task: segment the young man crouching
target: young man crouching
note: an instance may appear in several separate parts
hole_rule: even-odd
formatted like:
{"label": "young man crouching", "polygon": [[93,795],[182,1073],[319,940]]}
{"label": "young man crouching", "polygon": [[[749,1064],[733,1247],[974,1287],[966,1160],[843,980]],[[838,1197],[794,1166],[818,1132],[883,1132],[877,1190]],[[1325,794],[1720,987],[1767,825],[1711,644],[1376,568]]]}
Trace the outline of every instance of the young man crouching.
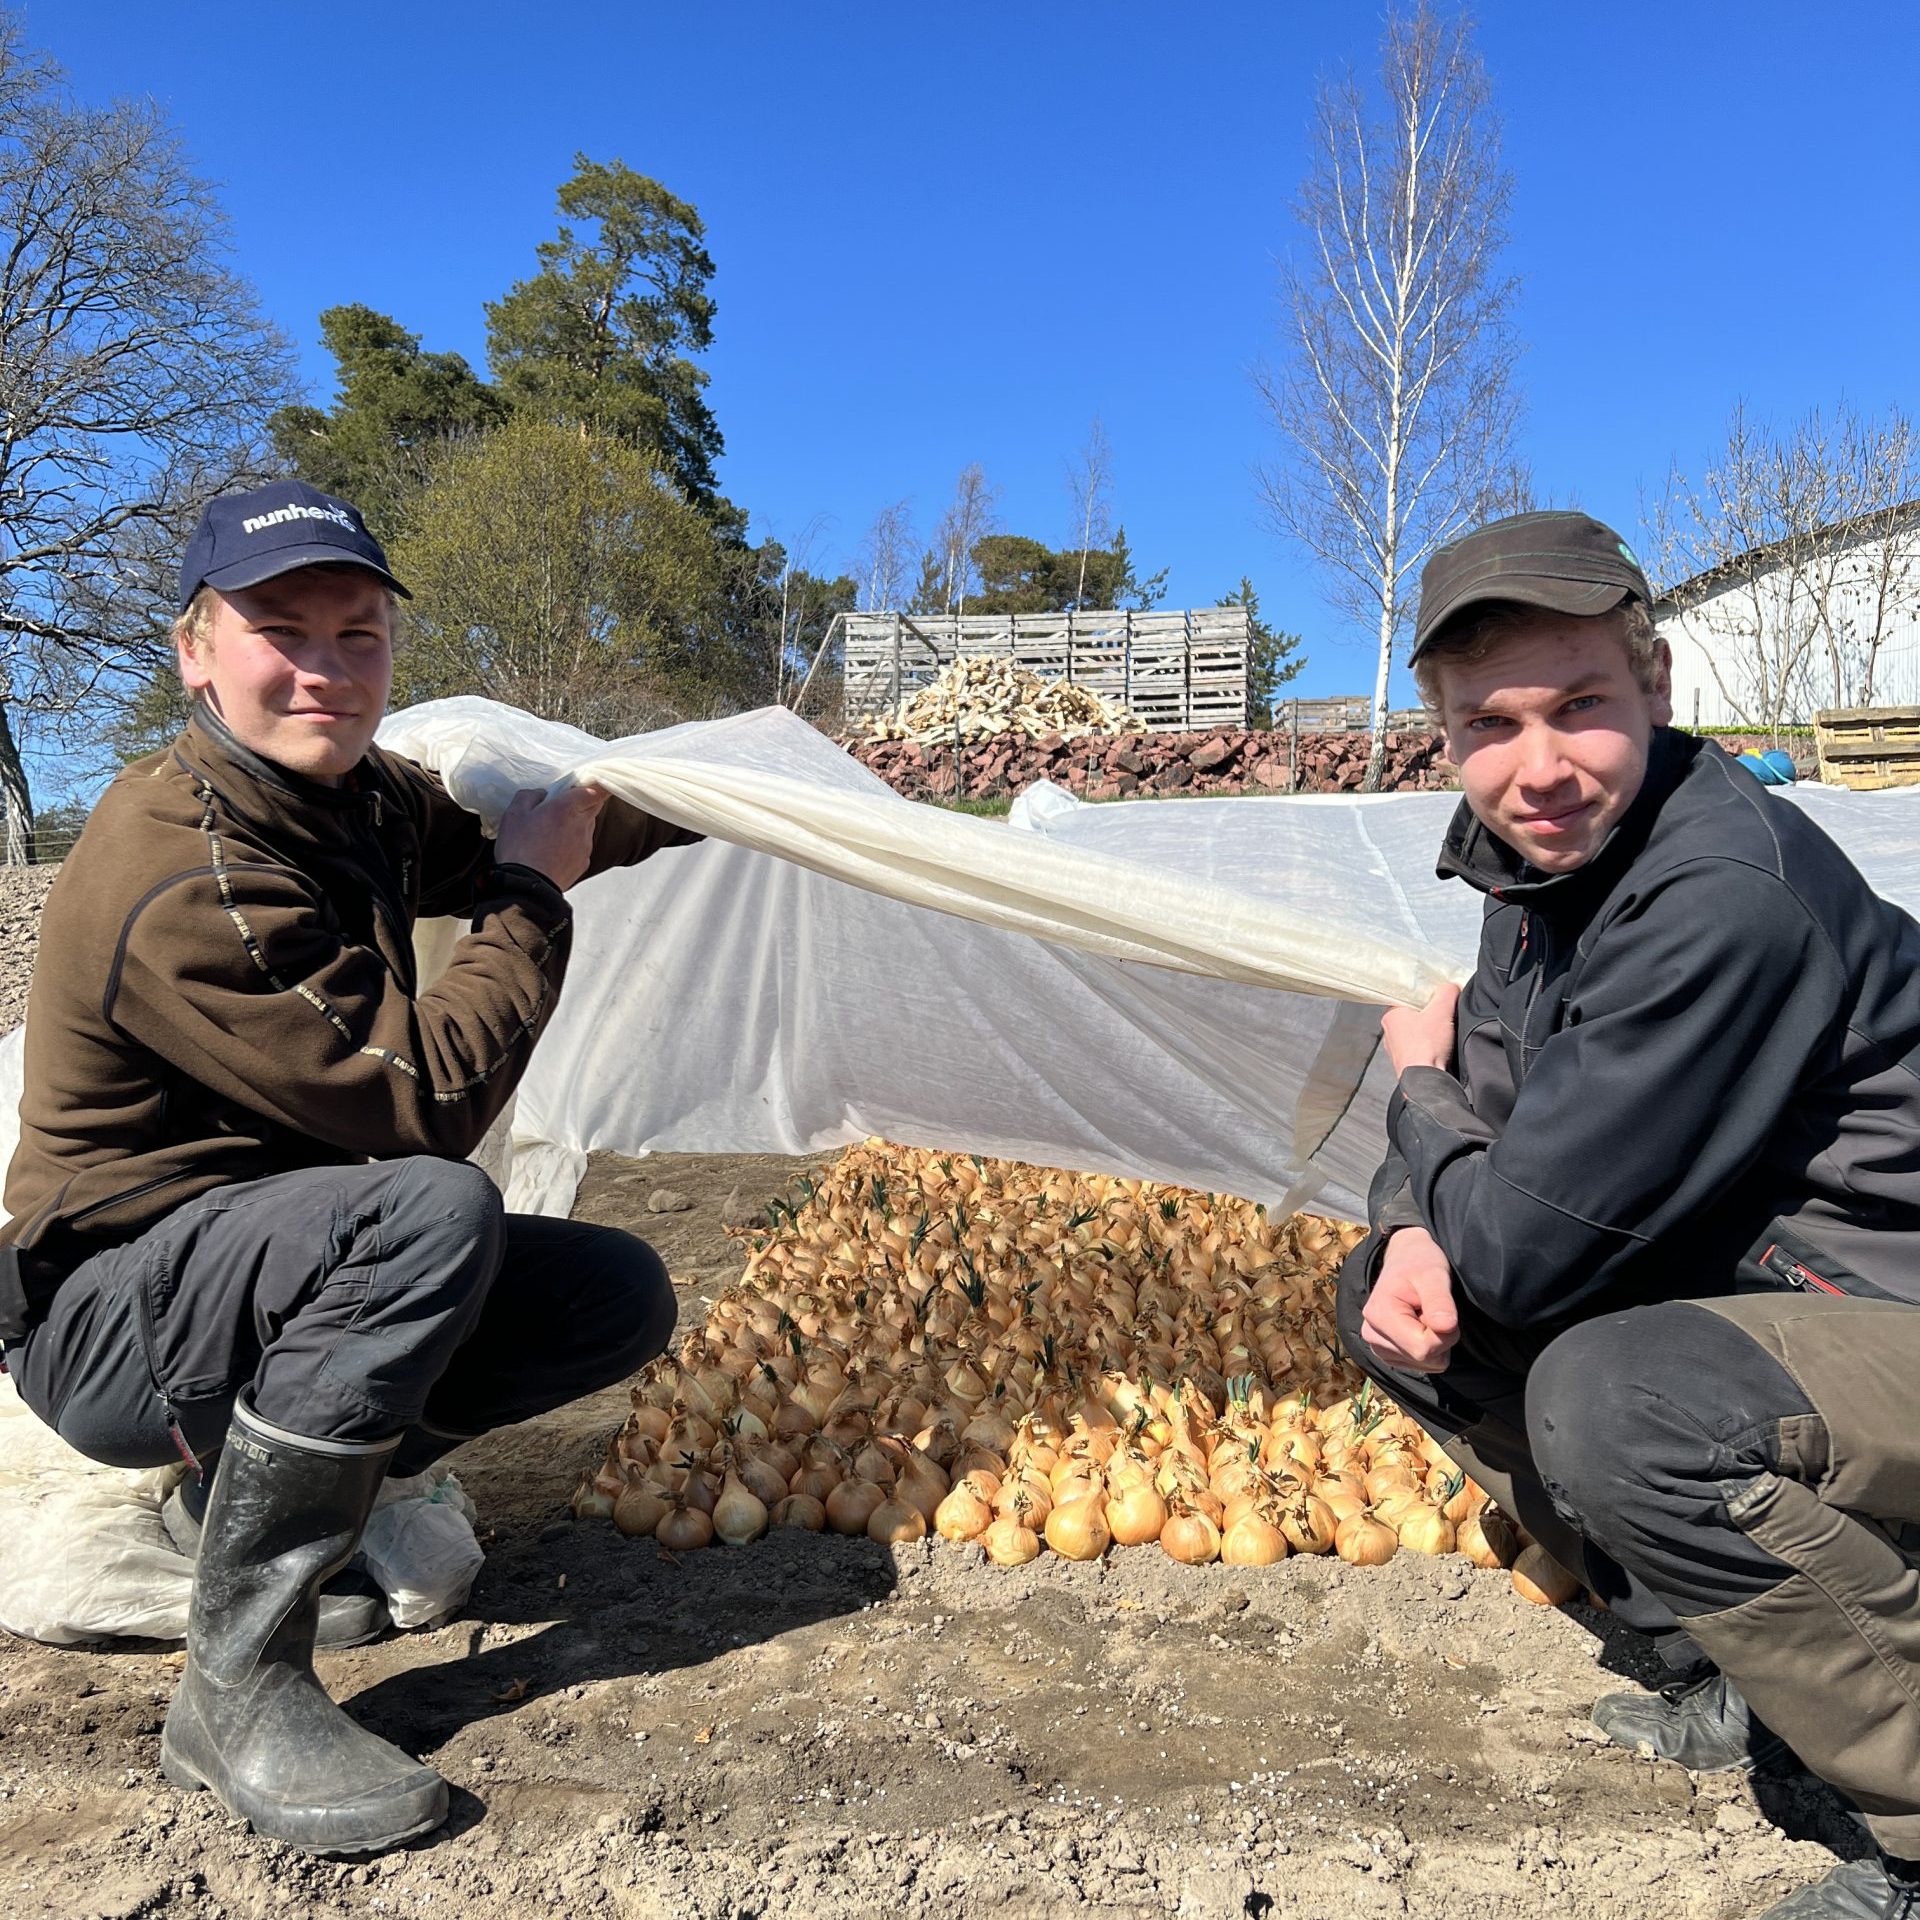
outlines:
{"label": "young man crouching", "polygon": [[1382,1021],[1398,1084],[1366,1239],[1341,1275],[1340,1321],[1347,1351],[1623,1619],[1657,1640],[1675,1678],[1660,1694],[1612,1696],[1594,1714],[1611,1738],[1697,1768],[1752,1767],[1790,1753],[1856,1804],[1880,1849],[1769,1910],[1773,1918],[1920,1916],[1920,1437],[1911,1409],[1920,1367],[1920,927],[1874,893],[1803,810],[1770,794],[1714,745],[1670,729],[1669,659],[1651,624],[1649,586],[1625,542],[1587,515],[1554,511],[1499,520],[1437,552],[1423,573],[1413,661],[1465,790],[1438,869],[1487,896],[1478,965],[1466,988]]}

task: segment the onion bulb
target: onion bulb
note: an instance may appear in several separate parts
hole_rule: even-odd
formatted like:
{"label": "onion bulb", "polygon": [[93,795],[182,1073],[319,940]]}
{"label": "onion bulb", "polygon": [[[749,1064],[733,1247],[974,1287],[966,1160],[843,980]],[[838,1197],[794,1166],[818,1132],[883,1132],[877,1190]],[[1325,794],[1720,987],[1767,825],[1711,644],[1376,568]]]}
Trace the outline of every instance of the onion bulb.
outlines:
{"label": "onion bulb", "polygon": [[614,1496],[600,1490],[592,1476],[586,1476],[576,1489],[571,1500],[572,1512],[577,1519],[603,1519],[611,1517],[615,1504]]}
{"label": "onion bulb", "polygon": [[1334,1546],[1339,1556],[1350,1564],[1361,1566],[1381,1565],[1392,1558],[1398,1547],[1398,1539],[1392,1528],[1372,1516],[1370,1512],[1362,1510],[1341,1521],[1336,1530]]}
{"label": "onion bulb", "polygon": [[882,1501],[869,1516],[866,1531],[868,1537],[882,1544],[902,1544],[925,1537],[927,1530],[927,1520],[921,1509],[897,1494]]}
{"label": "onion bulb", "polygon": [[1511,1578],[1515,1592],[1533,1605],[1558,1606],[1575,1598],[1582,1591],[1580,1581],[1544,1548],[1535,1543],[1523,1549],[1513,1563]]}
{"label": "onion bulb", "polygon": [[827,1524],[824,1504],[818,1499],[808,1494],[788,1494],[772,1508],[771,1519],[773,1525],[821,1532]]}
{"label": "onion bulb", "polygon": [[1065,1500],[1050,1511],[1045,1524],[1045,1536],[1048,1546],[1065,1558],[1078,1561],[1096,1560],[1105,1552],[1112,1538],[1102,1507],[1101,1498],[1090,1491],[1082,1497]]}
{"label": "onion bulb", "polygon": [[1040,1550],[1039,1536],[1014,1514],[993,1521],[980,1537],[988,1558],[998,1565],[1007,1566],[1023,1565],[1036,1558]]}
{"label": "onion bulb", "polygon": [[1399,1543],[1411,1551],[1426,1555],[1443,1555],[1453,1551],[1456,1544],[1456,1531],[1452,1522],[1438,1509],[1421,1505],[1398,1522],[1397,1533]]}
{"label": "onion bulb", "polygon": [[955,1543],[976,1538],[993,1522],[992,1508],[969,1484],[956,1485],[940,1503],[934,1514],[934,1527],[942,1537]]}
{"label": "onion bulb", "polygon": [[1335,1541],[1339,1520],[1326,1503],[1315,1496],[1303,1494],[1283,1508],[1280,1517],[1280,1526],[1294,1552],[1322,1555],[1331,1550]]}
{"label": "onion bulb", "polygon": [[1220,1532],[1212,1519],[1190,1507],[1179,1507],[1171,1512],[1158,1537],[1163,1550],[1181,1564],[1194,1565],[1207,1564],[1218,1557],[1221,1544]]}
{"label": "onion bulb", "polygon": [[1458,1524],[1456,1542],[1458,1549],[1474,1566],[1491,1569],[1512,1567],[1521,1547],[1517,1531],[1508,1516],[1498,1507],[1487,1504]]}
{"label": "onion bulb", "polygon": [[864,1535],[874,1510],[886,1499],[883,1490],[872,1482],[859,1479],[850,1479],[840,1483],[827,1495],[824,1505],[828,1525],[834,1532],[846,1535]]}
{"label": "onion bulb", "polygon": [[1255,1510],[1249,1510],[1227,1529],[1221,1540],[1220,1559],[1224,1565],[1257,1566],[1274,1564],[1287,1556],[1288,1542],[1284,1533]]}
{"label": "onion bulb", "polygon": [[1168,1505],[1149,1480],[1135,1479],[1125,1484],[1108,1498],[1104,1515],[1113,1541],[1122,1546],[1143,1545],[1158,1539],[1168,1517]]}
{"label": "onion bulb", "polygon": [[612,1518],[619,1531],[630,1537],[643,1537],[654,1533],[660,1521],[670,1508],[670,1503],[653,1488],[643,1481],[636,1481],[629,1486],[613,1504]]}
{"label": "onion bulb", "polygon": [[728,1545],[744,1545],[767,1532],[769,1521],[768,1505],[742,1481],[737,1472],[730,1470],[711,1515],[714,1533]]}
{"label": "onion bulb", "polygon": [[708,1514],[697,1508],[676,1504],[662,1516],[655,1530],[655,1537],[660,1546],[674,1552],[688,1551],[708,1547],[713,1537],[713,1524]]}

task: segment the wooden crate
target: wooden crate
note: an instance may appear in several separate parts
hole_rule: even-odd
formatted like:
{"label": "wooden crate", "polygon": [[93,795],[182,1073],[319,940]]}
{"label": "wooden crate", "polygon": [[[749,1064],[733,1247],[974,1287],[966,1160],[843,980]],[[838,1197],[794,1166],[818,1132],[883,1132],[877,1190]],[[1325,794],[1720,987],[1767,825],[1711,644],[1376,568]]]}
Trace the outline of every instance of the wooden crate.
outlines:
{"label": "wooden crate", "polygon": [[1920,784],[1920,706],[1824,710],[1815,715],[1814,728],[1820,781],[1856,790],[1872,790]]}

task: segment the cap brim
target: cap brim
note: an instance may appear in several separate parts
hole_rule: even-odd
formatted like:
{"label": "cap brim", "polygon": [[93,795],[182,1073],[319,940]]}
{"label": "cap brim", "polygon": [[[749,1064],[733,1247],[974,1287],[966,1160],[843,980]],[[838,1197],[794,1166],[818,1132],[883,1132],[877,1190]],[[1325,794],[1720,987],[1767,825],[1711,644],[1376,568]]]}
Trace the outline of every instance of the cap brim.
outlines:
{"label": "cap brim", "polygon": [[1443,607],[1436,611],[1409,657],[1410,664],[1441,636],[1448,624],[1470,607],[1489,602],[1516,602],[1574,616],[1589,617],[1607,613],[1635,595],[1632,588],[1616,580],[1597,581],[1562,578],[1537,574],[1518,575],[1491,569],[1482,577],[1460,588]]}
{"label": "cap brim", "polygon": [[316,565],[349,566],[365,571],[384,581],[399,597],[411,599],[410,591],[388,570],[335,546],[317,543],[275,549],[206,573],[200,583],[221,590],[246,588],[301,568]]}

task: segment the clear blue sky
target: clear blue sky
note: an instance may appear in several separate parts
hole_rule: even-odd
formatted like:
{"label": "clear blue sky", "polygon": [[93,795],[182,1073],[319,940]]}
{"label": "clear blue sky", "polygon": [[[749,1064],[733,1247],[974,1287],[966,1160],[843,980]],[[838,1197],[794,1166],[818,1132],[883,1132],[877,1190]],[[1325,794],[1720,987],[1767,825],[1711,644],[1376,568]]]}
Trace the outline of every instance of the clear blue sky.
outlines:
{"label": "clear blue sky", "polygon": [[[506,4],[339,0],[316,6],[25,0],[30,37],[62,61],[83,96],[147,92],[165,105],[231,214],[236,256],[326,397],[315,315],[330,303],[361,300],[482,366],[484,302],[530,271],[575,151],[624,160],[696,204],[707,226],[718,312],[710,397],[728,444],[720,480],[762,534],[792,539],[817,520],[820,561],[845,560],[880,507],[908,495],[924,532],[969,460],[985,465],[1009,528],[1065,544],[1065,465],[1099,413],[1116,452],[1118,510],[1144,567],[1170,566],[1171,604],[1208,603],[1248,573],[1269,617],[1308,636],[1307,693],[1369,685],[1368,647],[1330,611],[1306,559],[1261,525],[1251,469],[1275,450],[1248,371],[1276,349],[1276,283],[1318,75],[1374,59],[1381,9],[1357,5],[829,5]],[[1495,0],[1476,11],[1516,181],[1510,265],[1522,277],[1526,452],[1543,496],[1582,504],[1631,532],[1671,463],[1698,472],[1738,398],[1780,420],[1815,404],[1914,405],[1920,321],[1920,165],[1913,134],[1920,12],[1902,0],[1831,6],[1628,0],[1600,8]]]}

